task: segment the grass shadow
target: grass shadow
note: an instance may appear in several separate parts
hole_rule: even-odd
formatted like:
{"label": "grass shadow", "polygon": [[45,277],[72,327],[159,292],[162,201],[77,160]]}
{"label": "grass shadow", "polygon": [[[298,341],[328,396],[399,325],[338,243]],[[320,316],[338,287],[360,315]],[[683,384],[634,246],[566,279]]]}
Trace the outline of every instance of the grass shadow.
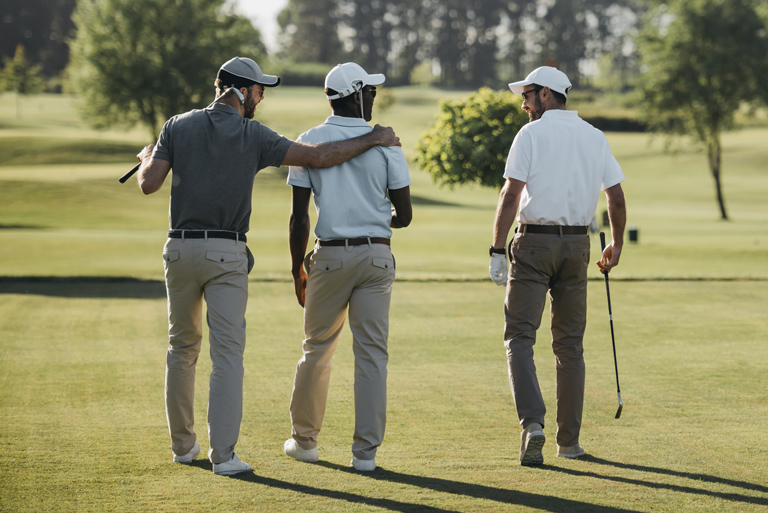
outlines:
{"label": "grass shadow", "polygon": [[30,230],[43,229],[47,227],[37,225],[33,225],[11,224],[0,224],[0,230]]}
{"label": "grass shadow", "polygon": [[449,202],[438,200],[416,195],[411,195],[411,201],[412,205],[425,206],[453,207],[463,207],[465,206],[457,203]]}
{"label": "grass shadow", "polygon": [[[541,469],[579,477],[588,477],[655,489],[664,489],[676,492],[706,496],[731,501],[768,506],[768,498],[764,498],[744,495],[737,493],[716,492],[690,486],[677,485],[668,483],[660,483],[639,479],[608,475],[600,473],[550,465],[541,465]],[[578,459],[581,461],[641,472],[659,474],[693,480],[694,481],[725,485],[764,493],[768,492],[768,487],[761,485],[701,474],[682,472],[666,469],[614,462],[588,455]]]}
{"label": "grass shadow", "polygon": [[460,513],[454,510],[431,507],[423,504],[411,503],[380,497],[370,497],[354,493],[289,482],[256,474],[251,472],[232,475],[231,478],[246,482],[257,484],[287,491],[318,497],[323,497],[355,504],[363,504],[367,506],[405,513],[428,512],[432,511],[437,512]]}
{"label": "grass shadow", "polygon": [[18,277],[0,277],[0,294],[25,294],[73,298],[162,299],[166,298],[166,291],[164,282],[155,280],[147,280],[125,277],[87,277],[20,276]]}
{"label": "grass shadow", "polygon": [[480,484],[468,483],[439,478],[413,475],[390,471],[380,467],[369,473],[360,473],[349,467],[327,462],[321,461],[316,464],[331,469],[365,476],[377,480],[392,482],[418,487],[442,493],[446,493],[493,501],[510,505],[516,505],[539,509],[545,511],[560,513],[569,512],[630,512],[634,510],[603,506],[591,503],[515,490],[493,487]]}

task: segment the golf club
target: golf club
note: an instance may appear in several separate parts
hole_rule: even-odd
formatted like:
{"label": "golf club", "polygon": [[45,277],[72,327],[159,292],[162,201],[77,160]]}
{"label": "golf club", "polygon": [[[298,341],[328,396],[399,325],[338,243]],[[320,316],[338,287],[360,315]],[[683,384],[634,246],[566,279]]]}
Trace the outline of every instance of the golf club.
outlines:
{"label": "golf club", "polygon": [[[620,390],[618,369],[616,353],[615,340],[611,306],[609,286],[609,273],[605,270],[603,273],[605,281],[606,287],[608,308],[612,342],[614,360],[616,377],[617,392],[619,405],[615,416],[616,420],[620,417],[623,406]],[[604,252],[605,249],[605,236],[604,232],[600,232],[600,237],[601,247]]]}
{"label": "golf club", "polygon": [[141,162],[137,163],[132,169],[120,177],[119,180],[120,183],[125,183],[139,168],[141,164]]}

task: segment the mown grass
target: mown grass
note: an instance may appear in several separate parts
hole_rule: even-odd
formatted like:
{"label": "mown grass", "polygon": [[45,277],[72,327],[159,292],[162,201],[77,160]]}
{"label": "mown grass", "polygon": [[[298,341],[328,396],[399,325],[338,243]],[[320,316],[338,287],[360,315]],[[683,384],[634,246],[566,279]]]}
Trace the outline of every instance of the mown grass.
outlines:
{"label": "mown grass", "polygon": [[[191,466],[172,465],[162,395],[167,325],[160,253],[167,224],[167,189],[145,198],[132,182],[121,186],[116,178],[133,165],[135,152],[148,141],[142,131],[96,133],[80,125],[64,97],[23,98],[22,119],[15,119],[15,105],[6,94],[0,101],[0,511],[763,511],[768,505],[768,464],[760,454],[767,441],[768,393],[765,377],[768,290],[767,217],[763,197],[768,190],[766,129],[739,130],[724,137],[724,185],[731,221],[720,221],[704,156],[689,150],[666,155],[660,142],[641,134],[608,134],[614,151],[625,170],[630,224],[639,228],[639,243],[627,245],[620,267],[612,273],[611,289],[624,411],[620,420],[613,419],[617,404],[604,283],[592,269],[586,342],[587,388],[582,442],[590,456],[577,462],[554,459],[554,373],[545,314],[536,355],[541,385],[549,408],[545,467],[533,469],[517,465],[518,433],[501,338],[503,290],[487,281],[487,248],[497,192],[476,187],[442,189],[413,168],[414,224],[396,233],[393,244],[399,267],[391,318],[388,431],[377,460],[381,469],[364,477],[348,470],[353,413],[351,337],[346,329],[334,361],[331,395],[317,465],[298,464],[281,453],[290,429],[287,407],[302,335],[301,314],[288,279],[287,219],[290,193],[283,170],[267,169],[257,177],[249,243],[256,256],[248,311],[245,412],[237,453],[256,468],[253,476],[215,479],[204,457]],[[278,87],[259,108],[266,124],[292,137],[326,118],[328,104],[312,90]],[[457,98],[467,93],[397,88],[393,107],[373,120],[396,127],[408,156],[434,113],[438,98]],[[201,445],[207,447],[204,418],[210,362],[205,354],[199,361],[196,404]]]}

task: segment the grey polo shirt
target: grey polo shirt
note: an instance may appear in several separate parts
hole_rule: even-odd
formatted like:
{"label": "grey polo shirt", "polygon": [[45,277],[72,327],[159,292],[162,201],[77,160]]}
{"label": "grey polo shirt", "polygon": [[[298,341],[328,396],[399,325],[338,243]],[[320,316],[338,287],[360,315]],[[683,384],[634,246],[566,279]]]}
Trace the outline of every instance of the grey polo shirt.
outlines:
{"label": "grey polo shirt", "polygon": [[172,172],[169,219],[171,229],[224,230],[246,233],[249,229],[254,179],[257,172],[265,167],[281,165],[292,142],[256,121],[244,119],[232,106],[216,103],[202,110],[194,110],[170,118],[163,127],[152,156],[171,163]]}

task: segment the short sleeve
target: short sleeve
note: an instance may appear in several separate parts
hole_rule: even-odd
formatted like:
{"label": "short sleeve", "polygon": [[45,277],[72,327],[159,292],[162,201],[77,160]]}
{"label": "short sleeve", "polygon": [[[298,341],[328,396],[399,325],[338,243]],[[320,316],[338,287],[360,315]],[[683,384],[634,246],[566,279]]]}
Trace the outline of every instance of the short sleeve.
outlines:
{"label": "short sleeve", "polygon": [[504,178],[512,178],[524,182],[528,182],[530,170],[532,154],[532,140],[528,130],[521,129],[516,136],[510,149],[505,167]]}
{"label": "short sleeve", "polygon": [[603,154],[604,161],[602,183],[602,190],[604,190],[614,186],[624,181],[625,177],[618,162],[611,152],[607,139],[605,139]]}
{"label": "short sleeve", "polygon": [[261,124],[259,130],[259,140],[260,156],[258,168],[260,170],[268,166],[281,167],[292,141],[278,134],[271,129]]}
{"label": "short sleeve", "polygon": [[[295,166],[289,166],[289,170],[287,180],[288,185],[308,188],[312,188],[311,180],[310,178],[309,169],[305,167]],[[297,142],[304,142],[305,134],[303,134],[296,139]]]}
{"label": "short sleeve", "polygon": [[397,190],[409,186],[411,183],[407,162],[401,147],[395,146],[383,148],[385,157],[387,161],[387,188],[390,190]]}
{"label": "short sleeve", "polygon": [[173,163],[172,158],[172,144],[171,131],[174,118],[171,118],[165,122],[153,151],[152,158],[156,158]]}

